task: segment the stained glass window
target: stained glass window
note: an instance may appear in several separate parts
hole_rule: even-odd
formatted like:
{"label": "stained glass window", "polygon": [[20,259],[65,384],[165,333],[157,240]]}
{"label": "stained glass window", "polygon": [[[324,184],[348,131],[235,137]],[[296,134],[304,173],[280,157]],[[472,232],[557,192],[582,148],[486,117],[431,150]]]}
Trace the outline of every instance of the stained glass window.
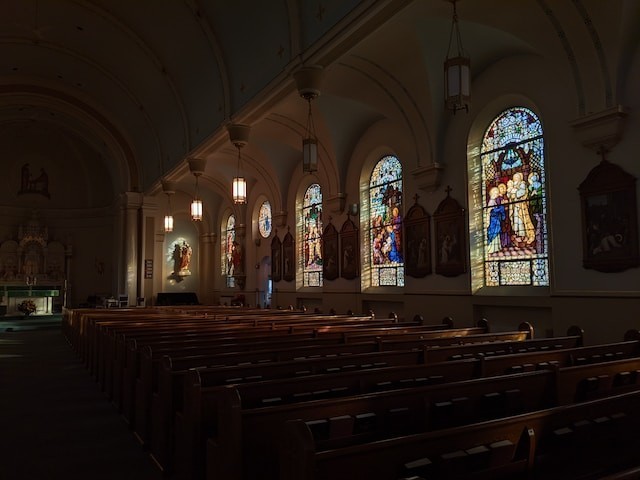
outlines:
{"label": "stained glass window", "polygon": [[234,261],[234,253],[237,245],[236,238],[235,224],[236,220],[234,215],[230,215],[227,221],[225,233],[224,252],[224,261],[226,280],[227,287],[232,288],[235,286],[234,270],[235,270]]}
{"label": "stained glass window", "polygon": [[269,201],[264,201],[261,206],[259,211],[258,222],[258,226],[260,234],[263,238],[267,238],[270,236],[272,229],[272,211],[271,206]]}
{"label": "stained glass window", "polygon": [[371,286],[404,286],[404,258],[402,246],[402,204],[403,196],[402,173],[402,166],[397,157],[390,155],[384,157],[377,163],[372,172],[369,185],[370,227],[371,256],[370,261],[372,273],[371,278]]}
{"label": "stained glass window", "polygon": [[322,286],[323,282],[322,273],[322,233],[323,229],[322,220],[322,196],[320,184],[312,184],[306,191],[304,196],[302,212],[303,224],[303,243],[302,241],[304,263],[303,268],[303,286]]}
{"label": "stained glass window", "polygon": [[483,222],[485,286],[516,285],[545,286],[549,285],[546,215],[545,167],[543,134],[541,122],[531,110],[523,107],[515,107],[502,112],[491,124],[484,135],[481,151],[482,176]]}

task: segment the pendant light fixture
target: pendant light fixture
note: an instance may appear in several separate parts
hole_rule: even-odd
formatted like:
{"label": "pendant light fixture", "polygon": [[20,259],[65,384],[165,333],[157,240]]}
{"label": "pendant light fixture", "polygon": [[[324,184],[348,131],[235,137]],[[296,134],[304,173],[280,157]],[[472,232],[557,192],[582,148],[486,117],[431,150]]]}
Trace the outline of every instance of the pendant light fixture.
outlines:
{"label": "pendant light fixture", "polygon": [[172,214],[171,203],[171,197],[175,192],[174,183],[162,180],[162,188],[167,197],[167,211],[164,217],[164,232],[169,233],[173,232],[174,226],[174,218]]}
{"label": "pendant light fixture", "polygon": [[198,196],[198,179],[201,174],[193,173],[196,179],[195,184],[195,193],[194,198],[191,204],[191,216],[192,220],[197,221],[201,221],[203,212],[203,205],[201,200]]}
{"label": "pendant light fixture", "polygon": [[232,185],[232,192],[233,200],[235,204],[245,204],[247,197],[247,191],[246,180],[241,174],[241,146],[236,144],[236,147],[238,152],[238,156],[237,175],[233,178]]}
{"label": "pendant light fixture", "polygon": [[312,173],[317,171],[318,161],[318,152],[317,137],[315,132],[315,128],[312,115],[312,101],[316,96],[308,94],[302,97],[308,101],[308,114],[305,135],[303,139],[303,171],[306,173]]}
{"label": "pendant light fixture", "polygon": [[232,185],[232,196],[235,204],[246,204],[247,200],[247,183],[245,177],[241,175],[241,150],[248,142],[250,128],[248,125],[240,124],[230,124],[227,128],[231,143],[235,146],[238,152],[237,171],[237,175],[233,178]]}
{"label": "pendant light fixture", "polygon": [[466,54],[462,45],[456,8],[456,0],[445,0],[453,4],[453,14],[447,56],[444,63],[444,83],[445,105],[447,109],[452,110],[454,114],[458,110],[464,109],[468,113],[470,101],[470,59]]}
{"label": "pendant light fixture", "polygon": [[201,221],[203,216],[203,205],[202,201],[199,197],[198,186],[198,180],[200,176],[204,173],[204,169],[206,164],[206,159],[194,159],[196,158],[188,160],[191,173],[195,176],[195,193],[194,198],[191,204],[191,217],[193,221]]}
{"label": "pendant light fixture", "polygon": [[303,171],[307,173],[312,173],[318,170],[318,142],[312,112],[312,101],[320,95],[320,91],[319,87],[323,70],[321,66],[309,66],[302,68],[294,73],[294,77],[298,91],[301,97],[307,101],[308,105],[307,119],[305,131],[302,143],[303,159]]}

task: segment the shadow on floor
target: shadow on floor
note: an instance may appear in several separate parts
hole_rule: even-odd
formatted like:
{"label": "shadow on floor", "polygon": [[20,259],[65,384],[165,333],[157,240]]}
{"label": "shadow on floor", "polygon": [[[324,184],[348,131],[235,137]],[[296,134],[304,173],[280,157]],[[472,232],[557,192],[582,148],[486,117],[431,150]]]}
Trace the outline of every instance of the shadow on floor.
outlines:
{"label": "shadow on floor", "polygon": [[162,476],[147,454],[137,442],[122,418],[104,395],[61,333],[60,328],[36,328],[32,322],[41,320],[28,319],[24,324],[20,323],[13,332],[0,331],[0,386],[2,429],[0,437],[0,478],[9,480],[160,480]]}

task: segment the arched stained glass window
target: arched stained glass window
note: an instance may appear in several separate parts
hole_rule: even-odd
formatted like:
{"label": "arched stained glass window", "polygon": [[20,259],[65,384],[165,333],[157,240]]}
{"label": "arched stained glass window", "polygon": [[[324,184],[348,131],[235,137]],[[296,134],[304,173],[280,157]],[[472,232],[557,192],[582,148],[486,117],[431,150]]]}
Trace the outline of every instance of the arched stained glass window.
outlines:
{"label": "arched stained glass window", "polygon": [[485,286],[516,285],[549,286],[546,216],[545,166],[543,133],[541,122],[531,110],[523,107],[515,107],[502,112],[491,124],[484,135],[481,149],[482,181]]}
{"label": "arched stained glass window", "polygon": [[312,184],[307,189],[304,196],[302,208],[303,227],[303,241],[302,243],[304,264],[303,267],[303,286],[308,286],[315,287],[323,285],[322,270],[322,233],[323,229],[322,218],[322,196],[320,184]]}
{"label": "arched stained glass window", "polygon": [[227,287],[232,288],[235,286],[234,272],[235,268],[234,263],[234,253],[236,250],[236,232],[235,228],[236,220],[234,215],[230,215],[227,221],[225,233],[224,252],[224,263]]}
{"label": "arched stained glass window", "polygon": [[371,268],[371,286],[404,286],[404,258],[402,246],[402,203],[403,199],[402,166],[397,157],[389,155],[384,157],[377,163],[372,172],[369,185],[370,227],[371,256],[370,260]]}
{"label": "arched stained glass window", "polygon": [[259,211],[258,218],[258,227],[260,235],[264,238],[268,238],[270,236],[272,229],[272,211],[271,206],[269,201],[264,201],[261,206]]}

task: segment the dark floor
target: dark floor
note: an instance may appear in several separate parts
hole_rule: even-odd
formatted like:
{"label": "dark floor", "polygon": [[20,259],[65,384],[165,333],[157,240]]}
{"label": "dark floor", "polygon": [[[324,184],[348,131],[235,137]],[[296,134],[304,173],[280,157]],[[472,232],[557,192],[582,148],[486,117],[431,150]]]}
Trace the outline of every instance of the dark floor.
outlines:
{"label": "dark floor", "polygon": [[4,319],[0,327],[0,480],[159,480],[161,475],[123,420],[99,389],[64,337],[54,319],[54,324],[37,326],[25,323],[16,326],[6,325]]}

